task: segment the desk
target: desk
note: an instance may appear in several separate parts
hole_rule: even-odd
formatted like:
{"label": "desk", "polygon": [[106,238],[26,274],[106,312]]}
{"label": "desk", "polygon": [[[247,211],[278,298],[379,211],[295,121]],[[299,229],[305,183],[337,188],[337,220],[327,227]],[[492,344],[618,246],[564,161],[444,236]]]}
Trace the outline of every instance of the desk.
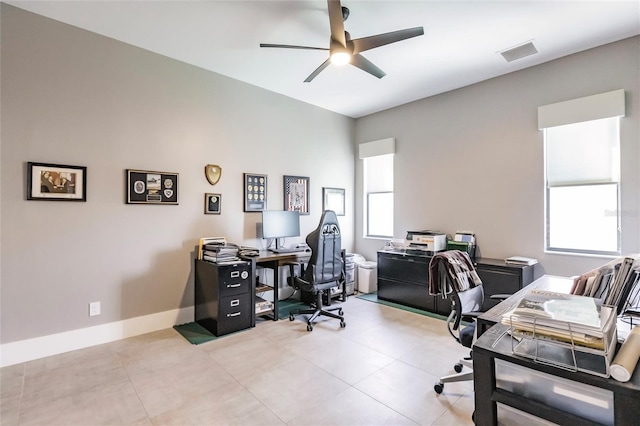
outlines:
{"label": "desk", "polygon": [[[306,262],[312,253],[303,251],[290,253],[276,253],[265,250],[259,252],[258,256],[248,257],[241,257],[245,260],[251,262],[252,279],[252,287],[255,291],[253,293],[255,305],[255,292],[273,291],[273,310],[258,314],[261,316],[266,315],[270,315],[273,321],[278,321],[279,277],[279,267],[291,262]],[[257,286],[256,279],[256,270],[257,266],[268,268],[273,270],[273,287],[269,286]],[[255,310],[254,308],[251,324],[255,327]]]}
{"label": "desk", "polygon": [[[508,328],[505,324],[497,324],[478,338],[473,347],[473,363],[475,394],[475,422],[479,425],[496,425],[504,414],[531,416],[559,424],[572,424],[576,425],[595,424],[637,425],[640,418],[640,368],[636,368],[630,381],[623,383],[610,378],[605,378],[581,372],[574,372],[536,362],[531,359],[512,354],[511,337],[507,336],[501,337]],[[518,420],[519,425],[527,422]]]}
{"label": "desk", "polygon": [[500,323],[504,314],[510,311],[516,307],[526,293],[534,289],[547,290],[562,293],[569,293],[574,279],[564,277],[545,275],[537,279],[527,286],[514,293],[508,298],[482,314],[477,319],[477,336],[480,336],[494,325]]}

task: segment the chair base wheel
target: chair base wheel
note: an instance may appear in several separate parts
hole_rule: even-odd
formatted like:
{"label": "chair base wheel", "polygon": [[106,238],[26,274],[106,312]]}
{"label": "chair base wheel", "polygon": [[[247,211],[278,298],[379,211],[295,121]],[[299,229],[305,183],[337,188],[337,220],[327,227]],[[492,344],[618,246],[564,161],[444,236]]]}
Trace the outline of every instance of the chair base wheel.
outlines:
{"label": "chair base wheel", "polygon": [[437,394],[441,394],[442,393],[444,388],[444,384],[440,382],[437,382],[434,386],[434,390]]}
{"label": "chair base wheel", "polygon": [[340,322],[340,327],[343,328],[347,327],[346,326],[346,323],[343,321]]}
{"label": "chair base wheel", "polygon": [[312,330],[313,332],[313,326],[311,324],[307,324],[307,331],[311,332]]}
{"label": "chair base wheel", "polygon": [[462,372],[463,368],[463,365],[460,363],[458,363],[454,365],[454,369],[456,373],[458,373]]}
{"label": "chair base wheel", "polygon": [[289,315],[289,320],[292,321],[296,320],[295,319],[294,315],[292,314]]}

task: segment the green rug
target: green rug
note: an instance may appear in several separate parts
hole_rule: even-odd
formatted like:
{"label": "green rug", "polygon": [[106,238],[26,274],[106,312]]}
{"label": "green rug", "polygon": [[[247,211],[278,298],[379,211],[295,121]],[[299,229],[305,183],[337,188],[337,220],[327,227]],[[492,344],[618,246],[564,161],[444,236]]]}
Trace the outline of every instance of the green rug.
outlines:
{"label": "green rug", "polygon": [[446,321],[447,317],[442,315],[418,309],[399,304],[378,299],[377,292],[362,294],[355,296],[360,299],[380,304],[392,307],[414,313]]}
{"label": "green rug", "polygon": [[289,315],[293,310],[300,309],[306,309],[307,305],[299,300],[291,299],[286,299],[278,302],[278,319],[288,319]]}
{"label": "green rug", "polygon": [[206,329],[196,322],[192,322],[188,323],[174,326],[173,328],[179,333],[187,340],[191,343],[197,345],[211,341],[218,338]]}
{"label": "green rug", "polygon": [[[202,326],[196,322],[183,324],[172,327],[188,341],[193,344],[197,345],[217,339],[218,337],[214,335]],[[306,304],[296,300],[288,300],[279,301],[278,312],[278,319],[288,319],[290,312],[296,309],[306,309]]]}

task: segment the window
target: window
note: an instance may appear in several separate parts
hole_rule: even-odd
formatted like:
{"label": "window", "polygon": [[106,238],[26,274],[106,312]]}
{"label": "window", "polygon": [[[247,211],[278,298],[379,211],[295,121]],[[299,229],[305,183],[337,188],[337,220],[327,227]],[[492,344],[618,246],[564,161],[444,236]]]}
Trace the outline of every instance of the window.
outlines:
{"label": "window", "polygon": [[363,227],[365,237],[393,238],[394,208],[393,178],[394,172],[393,167],[395,147],[395,138],[380,140],[359,145],[360,157],[363,161],[363,190],[364,194]]}
{"label": "window", "polygon": [[614,117],[552,127],[544,129],[546,178],[546,250],[551,251],[611,255],[620,254],[619,171],[620,162],[619,131],[619,117]]}
{"label": "window", "polygon": [[388,154],[364,159],[364,165],[366,204],[366,236],[373,237],[393,237],[393,212],[394,208],[393,197],[393,154]]}

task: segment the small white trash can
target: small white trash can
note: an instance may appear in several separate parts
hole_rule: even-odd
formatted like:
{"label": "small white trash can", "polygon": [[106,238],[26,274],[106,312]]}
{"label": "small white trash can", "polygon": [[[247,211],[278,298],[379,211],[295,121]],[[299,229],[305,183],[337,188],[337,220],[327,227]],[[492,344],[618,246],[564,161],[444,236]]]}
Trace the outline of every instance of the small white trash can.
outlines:
{"label": "small white trash can", "polygon": [[372,261],[366,261],[358,264],[358,275],[357,273],[358,291],[361,293],[371,293],[377,291],[377,263]]}

